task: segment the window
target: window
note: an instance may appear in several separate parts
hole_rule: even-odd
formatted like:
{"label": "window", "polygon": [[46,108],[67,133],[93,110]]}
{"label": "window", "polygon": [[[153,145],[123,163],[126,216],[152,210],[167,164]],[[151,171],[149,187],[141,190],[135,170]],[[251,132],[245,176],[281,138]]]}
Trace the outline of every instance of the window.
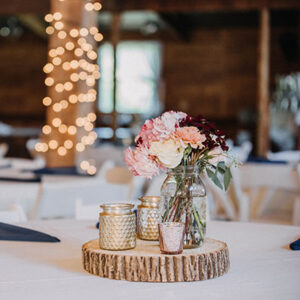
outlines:
{"label": "window", "polygon": [[[160,112],[159,86],[161,69],[161,47],[160,42],[119,42],[117,49],[116,100],[116,106],[115,108],[118,113],[151,115]],[[99,83],[99,93],[98,106],[100,111],[104,113],[112,113],[114,109],[113,104],[113,48],[111,44],[105,43],[99,49],[99,61],[101,76]]]}

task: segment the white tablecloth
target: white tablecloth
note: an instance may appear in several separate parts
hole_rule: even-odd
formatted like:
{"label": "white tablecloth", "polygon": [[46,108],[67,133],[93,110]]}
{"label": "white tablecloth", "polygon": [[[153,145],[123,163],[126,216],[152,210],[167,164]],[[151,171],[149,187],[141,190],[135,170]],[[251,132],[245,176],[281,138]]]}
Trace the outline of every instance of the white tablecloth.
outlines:
{"label": "white tablecloth", "polygon": [[288,244],[300,236],[300,227],[228,222],[209,222],[207,236],[226,241],[229,247],[231,262],[229,273],[221,277],[206,281],[183,283],[137,283],[104,279],[91,275],[83,270],[81,260],[81,245],[88,240],[97,238],[98,232],[92,222],[82,222],[70,220],[58,221],[36,221],[22,224],[27,227],[43,231],[61,238],[61,243],[33,243],[0,241],[0,299],[104,299],[149,299],[153,300],[168,299],[176,300],[203,299],[257,299],[285,299],[300,299],[300,251],[292,251],[287,248]]}

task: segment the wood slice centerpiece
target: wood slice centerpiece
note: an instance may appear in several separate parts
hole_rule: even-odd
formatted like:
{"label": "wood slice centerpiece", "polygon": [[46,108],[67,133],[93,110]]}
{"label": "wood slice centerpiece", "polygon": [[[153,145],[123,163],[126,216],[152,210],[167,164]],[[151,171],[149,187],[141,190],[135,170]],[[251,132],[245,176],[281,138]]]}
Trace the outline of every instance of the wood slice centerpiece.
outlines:
{"label": "wood slice centerpiece", "polygon": [[209,238],[206,238],[202,247],[193,249],[185,250],[179,255],[164,255],[160,253],[158,242],[150,241],[137,240],[137,244],[135,249],[122,251],[112,251],[100,249],[98,240],[93,240],[88,242],[82,246],[83,262],[84,269],[90,273],[105,278],[121,280],[148,282],[171,282],[194,281],[204,280],[218,277],[226,273],[229,269],[230,264],[228,247],[224,242]]}

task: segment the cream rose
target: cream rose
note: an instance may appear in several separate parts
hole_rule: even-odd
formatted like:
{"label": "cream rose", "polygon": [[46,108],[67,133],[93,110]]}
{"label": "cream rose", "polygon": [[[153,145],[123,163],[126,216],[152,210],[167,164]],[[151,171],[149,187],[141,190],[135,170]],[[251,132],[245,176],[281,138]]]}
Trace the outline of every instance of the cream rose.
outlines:
{"label": "cream rose", "polygon": [[177,167],[180,163],[183,157],[184,152],[184,148],[179,141],[175,140],[171,138],[167,140],[152,142],[150,148],[150,154],[156,156],[162,165],[167,168],[173,168]]}

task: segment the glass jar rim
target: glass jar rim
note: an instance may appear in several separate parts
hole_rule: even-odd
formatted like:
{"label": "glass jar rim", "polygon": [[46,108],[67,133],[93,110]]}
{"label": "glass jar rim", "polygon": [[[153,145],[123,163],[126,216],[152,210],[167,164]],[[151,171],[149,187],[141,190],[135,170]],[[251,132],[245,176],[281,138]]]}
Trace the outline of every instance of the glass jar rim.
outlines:
{"label": "glass jar rim", "polygon": [[134,204],[126,203],[106,203],[99,206],[103,209],[103,212],[107,213],[124,214],[130,213],[134,207]]}

